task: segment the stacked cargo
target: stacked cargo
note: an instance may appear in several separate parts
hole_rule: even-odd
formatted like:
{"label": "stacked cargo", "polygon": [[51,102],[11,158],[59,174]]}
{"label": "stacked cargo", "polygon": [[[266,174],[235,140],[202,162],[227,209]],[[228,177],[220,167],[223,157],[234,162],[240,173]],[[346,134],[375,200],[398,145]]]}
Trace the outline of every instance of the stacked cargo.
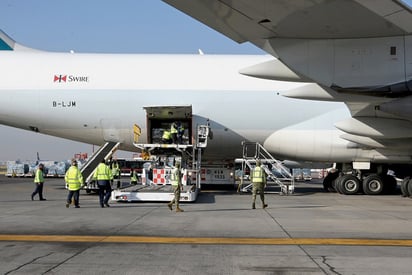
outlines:
{"label": "stacked cargo", "polygon": [[26,173],[30,172],[29,171],[29,165],[26,163],[22,163],[18,161],[7,161],[6,165],[7,167],[6,176],[11,177],[24,177]]}

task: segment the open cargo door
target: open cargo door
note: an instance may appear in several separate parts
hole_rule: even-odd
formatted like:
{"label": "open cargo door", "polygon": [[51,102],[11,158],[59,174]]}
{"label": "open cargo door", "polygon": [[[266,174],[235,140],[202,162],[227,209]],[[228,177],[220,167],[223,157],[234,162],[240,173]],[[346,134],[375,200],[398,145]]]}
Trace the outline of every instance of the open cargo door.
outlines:
{"label": "open cargo door", "polygon": [[180,122],[184,129],[183,140],[182,144],[189,145],[187,144],[192,144],[192,105],[187,106],[157,106],[143,107],[146,111],[147,117],[147,130],[148,136],[147,138],[148,142],[153,144],[157,143],[161,143],[161,141],[164,130],[170,130],[172,122]]}

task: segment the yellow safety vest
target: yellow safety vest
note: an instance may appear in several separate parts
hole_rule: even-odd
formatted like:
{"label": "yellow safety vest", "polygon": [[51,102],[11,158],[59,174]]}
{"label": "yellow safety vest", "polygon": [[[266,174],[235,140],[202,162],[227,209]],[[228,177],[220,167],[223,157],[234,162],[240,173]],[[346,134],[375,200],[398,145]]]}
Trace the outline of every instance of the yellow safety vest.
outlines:
{"label": "yellow safety vest", "polygon": [[253,170],[252,178],[252,182],[255,183],[260,183],[264,182],[264,172],[262,168],[258,166]]}
{"label": "yellow safety vest", "polygon": [[110,169],[106,164],[102,163],[100,163],[96,169],[95,173],[93,178],[96,180],[111,180],[113,179],[113,175],[111,170]]}
{"label": "yellow safety vest", "polygon": [[171,172],[170,179],[171,185],[173,186],[177,186],[179,185],[180,177],[180,172],[178,168],[173,168]]}
{"label": "yellow safety vest", "polygon": [[120,169],[118,163],[113,163],[112,168],[112,175],[115,176],[119,176],[120,174]]}
{"label": "yellow safety vest", "polygon": [[174,134],[178,132],[176,128],[174,122],[171,126],[170,133]]}
{"label": "yellow safety vest", "polygon": [[35,177],[34,182],[36,183],[40,183],[44,182],[44,175],[42,170],[41,169],[37,169],[35,175]]}
{"label": "yellow safety vest", "polygon": [[79,169],[75,166],[71,166],[68,170],[65,175],[65,180],[68,185],[68,189],[72,191],[74,191],[78,190],[82,187],[83,183],[83,177]]}
{"label": "yellow safety vest", "polygon": [[169,140],[171,137],[171,132],[166,130],[163,132],[162,138],[166,140]]}
{"label": "yellow safety vest", "polygon": [[135,171],[132,171],[131,174],[131,180],[132,182],[135,181],[137,182],[137,175]]}

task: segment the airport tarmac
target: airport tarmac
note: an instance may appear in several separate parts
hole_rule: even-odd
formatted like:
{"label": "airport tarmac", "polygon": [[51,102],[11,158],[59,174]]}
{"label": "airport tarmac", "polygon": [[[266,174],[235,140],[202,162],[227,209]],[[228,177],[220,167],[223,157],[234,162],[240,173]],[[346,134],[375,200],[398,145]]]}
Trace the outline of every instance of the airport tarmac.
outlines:
{"label": "airport tarmac", "polygon": [[8,178],[0,176],[0,274],[208,274],[410,274],[412,254],[412,201],[399,195],[373,196],[358,195],[350,196],[322,192],[322,185],[318,183],[298,183],[294,195],[265,194],[269,208],[263,210],[259,201],[257,209],[251,210],[251,194],[239,194],[231,190],[204,190],[195,203],[182,204],[183,213],[170,212],[165,203],[111,203],[111,208],[100,208],[97,195],[82,192],[80,200],[81,209],[65,208],[66,192],[63,179],[46,179],[44,195],[47,201],[31,201],[30,195],[34,188],[32,179]]}

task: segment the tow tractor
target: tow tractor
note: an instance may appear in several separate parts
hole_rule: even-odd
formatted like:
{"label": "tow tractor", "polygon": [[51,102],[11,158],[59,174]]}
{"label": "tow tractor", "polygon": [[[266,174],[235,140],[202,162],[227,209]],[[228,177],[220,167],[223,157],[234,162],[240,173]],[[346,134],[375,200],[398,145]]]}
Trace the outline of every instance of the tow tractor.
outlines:
{"label": "tow tractor", "polygon": [[[177,162],[181,162],[182,182],[183,187],[180,200],[182,202],[195,202],[200,191],[201,159],[202,152],[207,146],[210,128],[209,123],[192,126],[192,119],[191,106],[162,106],[160,107],[145,107],[147,112],[148,130],[148,140],[153,143],[133,143],[136,147],[149,156],[142,171],[141,183],[136,185],[129,185],[113,190],[111,199],[118,202],[155,201],[170,201],[175,196],[170,181],[170,174],[174,164]],[[180,121],[185,127],[185,132],[183,140],[180,144],[169,144],[161,142],[162,129],[167,129],[172,121]],[[174,117],[170,117],[172,113]]]}

